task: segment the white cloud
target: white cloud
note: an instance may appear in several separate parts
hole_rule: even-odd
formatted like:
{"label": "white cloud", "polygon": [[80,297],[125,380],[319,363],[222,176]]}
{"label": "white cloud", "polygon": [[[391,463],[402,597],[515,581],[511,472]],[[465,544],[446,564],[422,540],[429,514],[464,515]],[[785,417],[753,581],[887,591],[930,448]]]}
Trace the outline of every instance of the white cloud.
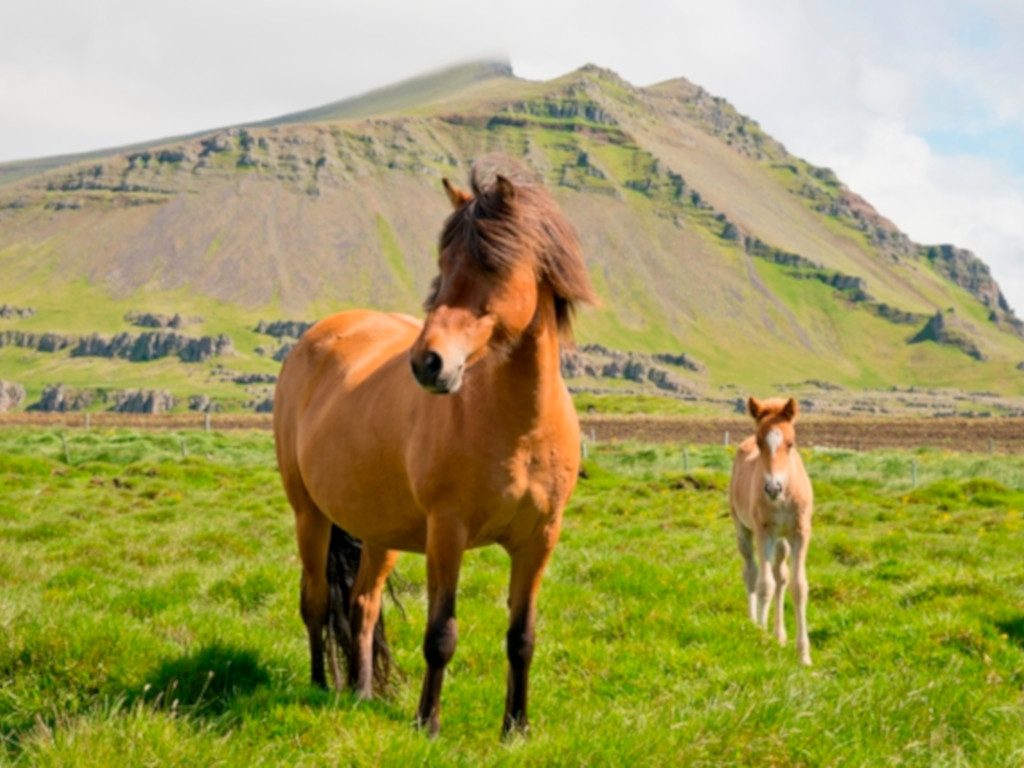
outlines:
{"label": "white cloud", "polygon": [[1024,45],[1024,4],[1017,0],[888,1],[730,0],[706,3],[659,0],[631,4],[606,0],[524,0],[500,6],[475,0],[438,0],[424,5],[391,0],[362,3],[345,0],[219,0],[38,0],[0,5],[0,159],[80,151],[266,117],[327,102],[433,68],[469,58],[510,56],[520,75],[547,79],[590,61],[611,68],[638,85],[683,76],[732,101],[797,154],[829,167],[915,239],[953,242],[972,249],[989,262],[1014,306],[1024,309],[1022,206],[1024,179],[984,156],[948,156],[935,153],[921,137],[934,128],[1018,128],[1024,137]]}
{"label": "white cloud", "polygon": [[1024,257],[1024,195],[1013,178],[981,157],[937,155],[925,141],[896,122],[878,121],[867,126],[861,144],[848,146],[846,154],[836,154],[825,160],[834,167],[843,169],[843,177],[853,189],[865,191],[876,208],[894,218],[911,237],[922,243],[951,242],[971,249],[983,256],[999,280],[1012,306],[1024,309]]}

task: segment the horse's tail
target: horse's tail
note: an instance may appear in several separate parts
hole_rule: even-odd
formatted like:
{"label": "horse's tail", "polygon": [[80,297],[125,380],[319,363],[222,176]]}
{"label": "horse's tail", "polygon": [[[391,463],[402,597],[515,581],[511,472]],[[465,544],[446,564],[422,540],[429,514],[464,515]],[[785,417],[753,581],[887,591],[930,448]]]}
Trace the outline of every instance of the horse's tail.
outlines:
{"label": "horse's tail", "polygon": [[[348,687],[355,687],[358,661],[358,652],[349,609],[362,550],[362,543],[338,526],[332,524],[327,565],[327,578],[329,590],[329,607],[327,649],[332,673],[336,685],[340,686],[342,679],[337,653],[339,648],[346,659]],[[392,661],[389,645],[386,640],[382,598],[379,617],[374,629],[373,642],[373,670],[374,682],[379,690],[388,690],[390,685]]]}

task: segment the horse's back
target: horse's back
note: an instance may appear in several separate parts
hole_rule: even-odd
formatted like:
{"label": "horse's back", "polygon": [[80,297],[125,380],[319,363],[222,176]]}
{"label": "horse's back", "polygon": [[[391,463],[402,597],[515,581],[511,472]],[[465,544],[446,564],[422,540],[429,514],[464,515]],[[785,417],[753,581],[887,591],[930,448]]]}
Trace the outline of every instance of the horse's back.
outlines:
{"label": "horse's back", "polygon": [[352,310],[335,314],[321,320],[307,330],[286,359],[282,377],[288,376],[288,368],[297,368],[309,375],[318,372],[329,374],[341,371],[348,377],[365,366],[369,366],[408,348],[420,330],[421,323],[410,316],[394,313],[383,313],[370,310]]}
{"label": "horse's back", "polygon": [[335,390],[352,388],[385,363],[408,348],[419,332],[420,322],[407,315],[382,313],[369,310],[350,310],[324,318],[306,331],[284,361],[275,393],[275,432],[286,430],[289,423],[298,418],[324,393],[325,385]]}

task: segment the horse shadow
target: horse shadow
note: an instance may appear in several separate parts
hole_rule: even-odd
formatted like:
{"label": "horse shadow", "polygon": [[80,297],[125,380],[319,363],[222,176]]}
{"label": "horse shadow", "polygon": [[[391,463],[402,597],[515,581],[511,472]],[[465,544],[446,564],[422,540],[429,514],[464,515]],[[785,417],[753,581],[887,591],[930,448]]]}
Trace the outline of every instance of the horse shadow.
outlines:
{"label": "horse shadow", "polygon": [[191,716],[216,720],[229,711],[242,716],[276,706],[295,704],[306,707],[322,708],[364,706],[391,720],[404,720],[405,716],[390,695],[362,703],[352,691],[335,692],[320,689],[308,684],[275,684],[267,668],[255,650],[214,641],[175,658],[165,660],[144,677],[145,682],[128,695],[129,702],[144,704],[160,710],[187,713]]}
{"label": "horse shadow", "polygon": [[131,699],[144,702],[160,709],[187,711],[196,715],[216,716],[225,712],[236,698],[249,695],[270,686],[272,677],[254,650],[213,642],[175,658],[166,660],[145,676],[146,683],[130,695]]}
{"label": "horse shadow", "polygon": [[1024,648],[1024,613],[1004,620],[998,620],[994,622],[995,626],[1007,639],[1015,644],[1019,647]]}

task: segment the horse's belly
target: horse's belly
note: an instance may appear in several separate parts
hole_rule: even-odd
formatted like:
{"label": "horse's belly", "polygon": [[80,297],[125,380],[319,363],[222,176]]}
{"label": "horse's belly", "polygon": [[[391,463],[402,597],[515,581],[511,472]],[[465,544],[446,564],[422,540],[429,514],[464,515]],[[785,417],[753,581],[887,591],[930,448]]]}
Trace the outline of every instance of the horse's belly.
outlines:
{"label": "horse's belly", "polygon": [[306,445],[300,459],[304,482],[317,507],[333,521],[356,538],[392,549],[424,551],[426,526],[425,517],[412,492],[402,456],[400,437],[372,415],[381,413],[381,409],[371,409],[359,415],[345,407],[338,421],[344,428],[320,429]]}
{"label": "horse's belly", "polygon": [[391,549],[415,552],[425,552],[426,519],[407,488],[392,475],[372,472],[361,478],[346,477],[343,473],[329,488],[313,486],[309,490],[316,504],[333,522],[358,539]]}

